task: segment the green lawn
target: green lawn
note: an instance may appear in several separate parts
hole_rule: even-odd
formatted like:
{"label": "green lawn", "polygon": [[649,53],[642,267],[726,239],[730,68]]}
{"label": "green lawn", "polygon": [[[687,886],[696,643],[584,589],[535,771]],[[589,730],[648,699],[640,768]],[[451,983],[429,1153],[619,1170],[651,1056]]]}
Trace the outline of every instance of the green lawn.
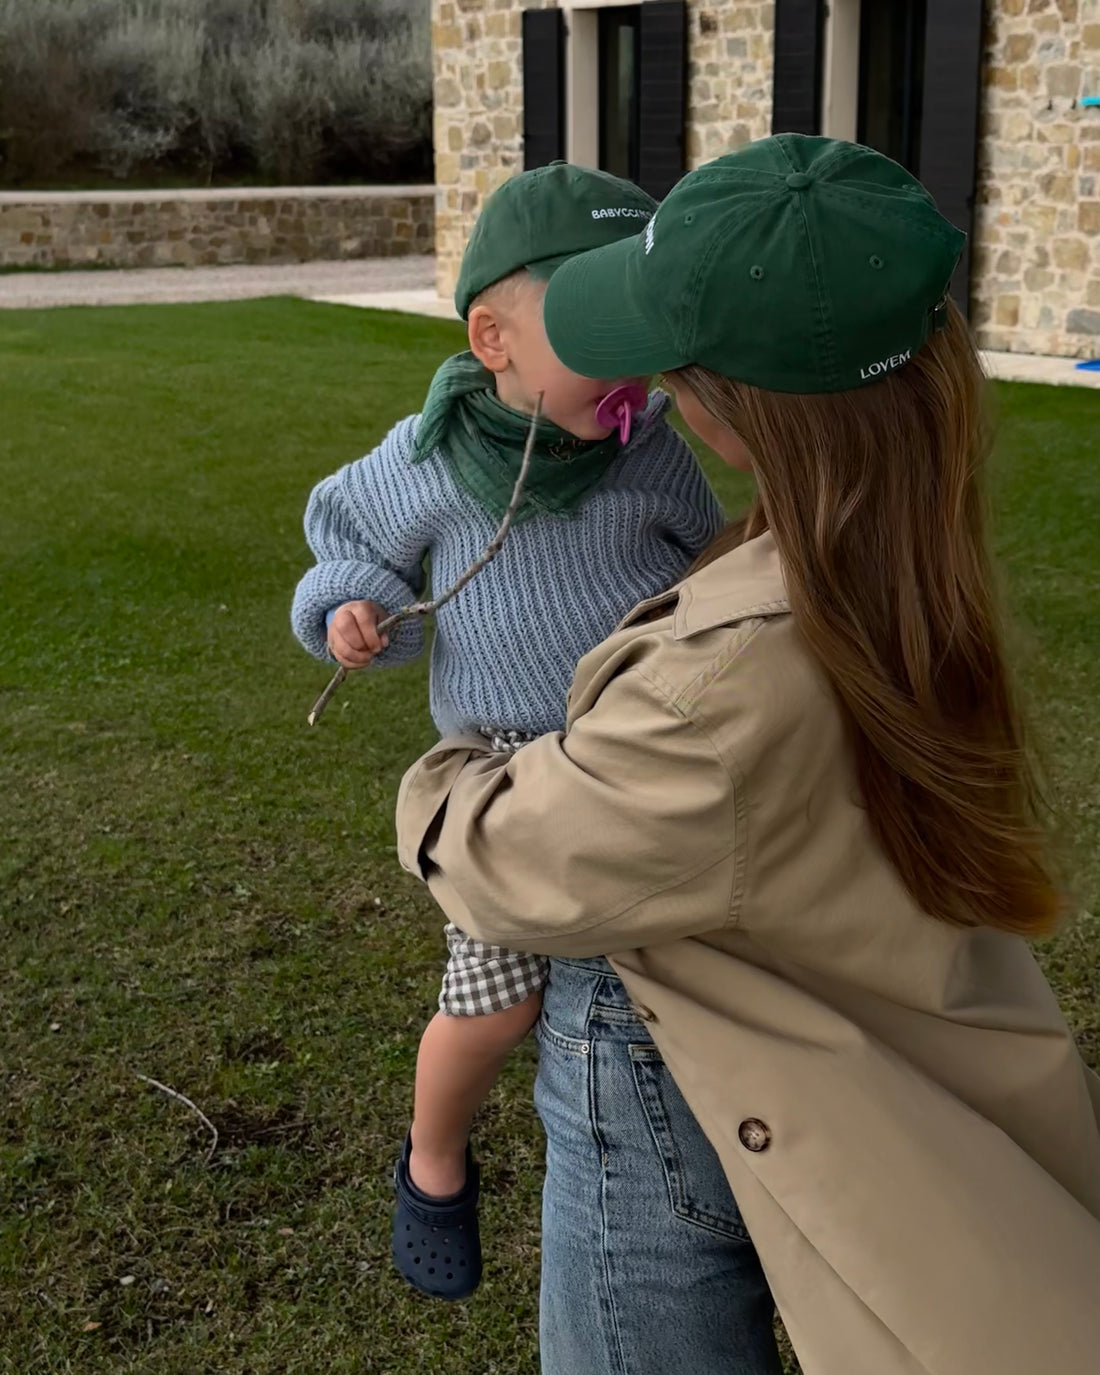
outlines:
{"label": "green lawn", "polygon": [[[417,1034],[433,1007],[442,952],[439,917],[393,856],[392,801],[401,770],[432,740],[423,665],[351,684],[312,733],[304,714],[328,675],[292,641],[286,612],[306,557],[300,515],[313,482],[363,451],[420,402],[435,364],[461,344],[460,326],[274,299],[246,304],[0,313],[0,912],[9,955],[0,971],[0,1372],[174,1375],[412,1375],[528,1375],[534,1371],[540,1133],[529,1101],[532,1055],[517,1055],[478,1132],[486,1176],[486,1280],[473,1303],[449,1307],[413,1296],[388,1269],[389,1169],[407,1120]],[[1100,911],[1100,617],[1100,395],[1071,390],[998,387],[1003,426],[995,479],[1000,536],[1027,683],[1086,909]],[[1100,925],[1087,917],[1041,953],[1092,1062],[1100,1063]],[[208,1135],[194,1114],[136,1078],[143,1073],[187,1094],[219,1126],[220,1148],[208,1164]],[[733,475],[710,466],[731,505],[744,496]]]}

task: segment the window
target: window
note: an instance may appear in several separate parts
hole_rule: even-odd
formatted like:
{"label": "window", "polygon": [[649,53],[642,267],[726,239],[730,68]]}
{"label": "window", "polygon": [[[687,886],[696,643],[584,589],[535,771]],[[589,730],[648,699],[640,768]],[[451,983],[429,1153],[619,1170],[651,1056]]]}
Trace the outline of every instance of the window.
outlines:
{"label": "window", "polygon": [[861,6],[860,36],[858,141],[879,150],[919,176],[919,169],[926,18],[926,0],[876,0]]}
{"label": "window", "polygon": [[687,11],[685,0],[649,0],[637,5],[613,0],[574,0],[565,6],[523,12],[525,166],[533,167],[562,155],[580,165],[600,168],[637,183],[660,200],[684,172],[687,81]]}
{"label": "window", "polygon": [[[821,56],[810,41],[787,41],[787,64],[781,69],[778,47],[780,36],[796,29],[796,18],[808,32],[813,4],[825,7],[825,0],[777,0],[776,107],[805,111],[807,101],[798,94],[811,86],[817,62],[823,61],[820,131],[831,137],[860,141],[895,159],[921,179],[949,221],[973,236],[981,84],[983,0],[828,0]],[[952,292],[965,311],[969,292],[969,245],[952,282]],[[787,126],[805,129],[810,116],[803,114],[804,123]]]}
{"label": "window", "polygon": [[640,12],[637,6],[603,8],[599,12],[599,164],[601,169],[630,180],[638,181],[639,149],[640,74],[639,51]]}

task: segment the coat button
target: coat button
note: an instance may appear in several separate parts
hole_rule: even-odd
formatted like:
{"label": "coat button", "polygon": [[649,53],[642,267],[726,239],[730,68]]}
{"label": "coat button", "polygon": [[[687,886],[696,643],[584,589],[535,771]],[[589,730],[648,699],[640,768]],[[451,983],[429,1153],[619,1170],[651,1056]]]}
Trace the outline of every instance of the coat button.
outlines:
{"label": "coat button", "polygon": [[762,1152],[768,1148],[771,1138],[771,1132],[767,1125],[759,1119],[749,1118],[741,1123],[739,1129],[739,1138],[743,1146],[748,1150],[754,1152]]}
{"label": "coat button", "polygon": [[643,1004],[634,1003],[632,1006],[635,1013],[640,1020],[644,1022],[653,1022],[657,1021],[657,1016],[651,1009]]}

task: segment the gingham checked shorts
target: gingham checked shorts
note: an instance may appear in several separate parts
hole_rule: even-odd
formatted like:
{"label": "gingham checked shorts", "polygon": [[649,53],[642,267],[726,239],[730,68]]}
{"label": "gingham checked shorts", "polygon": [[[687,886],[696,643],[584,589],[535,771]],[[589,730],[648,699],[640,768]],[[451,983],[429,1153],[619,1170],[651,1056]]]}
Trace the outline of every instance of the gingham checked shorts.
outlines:
{"label": "gingham checked shorts", "polygon": [[[548,961],[545,957],[517,952],[471,938],[449,922],[445,928],[449,956],[439,998],[439,1010],[449,1016],[477,1016],[498,1012],[526,1000],[545,986],[548,973]],[[515,731],[502,732],[486,728],[481,732],[489,739],[495,752],[514,752],[534,738]]]}
{"label": "gingham checked shorts", "polygon": [[449,954],[439,999],[439,1010],[449,1016],[479,1016],[501,1011],[525,1000],[542,989],[547,981],[548,961],[545,957],[517,952],[470,938],[449,922],[445,929]]}

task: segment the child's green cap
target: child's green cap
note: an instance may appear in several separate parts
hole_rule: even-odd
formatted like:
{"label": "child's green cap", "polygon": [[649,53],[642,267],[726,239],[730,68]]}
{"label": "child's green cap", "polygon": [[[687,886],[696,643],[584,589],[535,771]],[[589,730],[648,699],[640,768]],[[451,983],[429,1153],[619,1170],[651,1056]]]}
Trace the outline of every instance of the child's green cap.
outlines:
{"label": "child's green cap", "polygon": [[689,173],[672,189],[642,234],[572,261],[556,274],[547,291],[543,315],[550,343],[567,367],[588,377],[654,374],[696,362],[729,377],[774,391],[812,393],[846,390],[880,378],[908,361],[944,317],[945,295],[966,238],[940,214],[928,192],[904,168],[869,148],[831,139],[785,134],[758,141]]}
{"label": "child's green cap", "polygon": [[658,204],[635,184],[604,172],[558,161],[517,175],[498,188],[485,203],[467,244],[456,288],[455,303],[459,314],[466,319],[471,301],[487,287],[525,266],[543,280],[572,256],[632,236],[652,218]]}

